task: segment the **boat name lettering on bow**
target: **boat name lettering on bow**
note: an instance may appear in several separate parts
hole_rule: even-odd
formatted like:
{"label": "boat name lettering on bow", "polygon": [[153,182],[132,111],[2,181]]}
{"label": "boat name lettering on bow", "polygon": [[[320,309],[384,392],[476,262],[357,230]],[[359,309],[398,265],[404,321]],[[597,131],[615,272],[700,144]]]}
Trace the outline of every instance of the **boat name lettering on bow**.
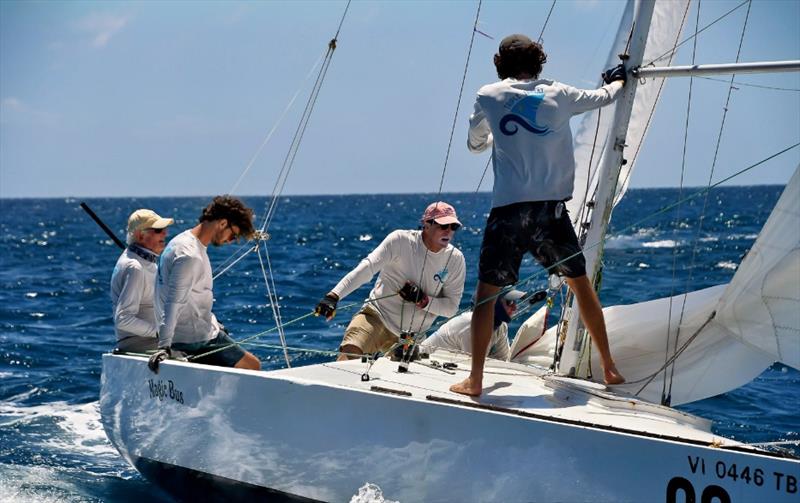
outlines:
{"label": "boat name lettering on bow", "polygon": [[[719,479],[754,485],[760,487],[772,488],[776,491],[795,495],[798,491],[798,479],[796,475],[774,471],[766,473],[764,469],[745,465],[739,465],[722,461],[713,461],[707,464],[705,458],[698,456],[687,456],[689,467],[692,474],[706,475],[708,465],[708,471]],[[681,489],[685,491],[693,490],[691,483],[682,477],[674,477],[669,484],[674,490]]]}
{"label": "boat name lettering on bow", "polygon": [[166,383],[162,380],[154,381],[153,379],[149,379],[148,381],[150,396],[153,399],[158,399],[159,401],[163,401],[168,398],[182,404],[184,403],[183,392],[177,388],[172,380],[168,380]]}

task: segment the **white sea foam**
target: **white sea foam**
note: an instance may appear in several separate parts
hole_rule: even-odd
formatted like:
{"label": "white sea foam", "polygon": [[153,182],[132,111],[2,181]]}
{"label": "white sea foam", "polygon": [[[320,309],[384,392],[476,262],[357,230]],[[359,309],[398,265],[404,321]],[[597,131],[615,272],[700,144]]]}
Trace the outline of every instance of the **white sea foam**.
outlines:
{"label": "white sea foam", "polygon": [[373,236],[370,234],[359,235],[359,241],[368,241],[372,240]]}
{"label": "white sea foam", "polygon": [[674,248],[679,245],[676,241],[672,240],[658,240],[660,241],[655,241],[642,243],[642,246],[646,248]]}
{"label": "white sea foam", "polygon": [[34,422],[52,418],[59,431],[49,435],[44,444],[53,449],[91,456],[112,456],[116,459],[119,455],[107,439],[100,420],[99,403],[95,402],[83,404],[69,404],[62,401],[32,406],[20,406],[14,403],[0,402],[0,416],[4,417],[3,423],[7,426],[16,425],[30,425]]}
{"label": "white sea foam", "polygon": [[726,269],[736,270],[738,268],[738,264],[734,262],[730,261],[721,261],[716,264],[716,267]]}
{"label": "white sea foam", "polygon": [[379,486],[368,482],[358,490],[358,493],[351,498],[350,503],[399,503],[399,502],[387,499],[383,495],[382,491]]}

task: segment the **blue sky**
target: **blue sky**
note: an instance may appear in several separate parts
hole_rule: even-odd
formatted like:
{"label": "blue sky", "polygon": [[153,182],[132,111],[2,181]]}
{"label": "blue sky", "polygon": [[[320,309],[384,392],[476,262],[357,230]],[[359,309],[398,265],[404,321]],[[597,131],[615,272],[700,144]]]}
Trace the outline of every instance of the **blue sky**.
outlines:
{"label": "blue sky", "polygon": [[[305,2],[24,2],[0,1],[0,197],[53,197],[207,195],[229,192],[299,87],[303,91],[236,191],[245,195],[270,193],[311,85],[306,78],[337,28],[345,1]],[[476,11],[477,2],[358,2],[353,2],[342,29],[337,50],[284,193],[289,194],[437,192]],[[733,94],[714,177],[715,181],[800,140],[800,93],[739,86]],[[496,79],[491,59],[500,38],[515,31],[537,36],[552,2],[545,0],[534,2],[484,2],[478,28],[496,39],[476,37],[444,184],[444,191],[475,191],[487,157],[468,153],[465,146],[467,120],[477,88]],[[549,60],[542,75],[582,87],[594,87],[624,5],[623,1],[558,1],[543,38]],[[631,183],[633,187],[678,186],[688,79],[674,79],[668,85]],[[800,3],[795,0],[754,1],[742,50],[742,61],[800,59]],[[695,79],[686,185],[706,185],[727,89],[726,83]],[[734,61],[746,10],[745,6],[699,36],[698,62],[721,63]],[[800,161],[799,148],[735,180],[736,184],[785,183]],[[737,76],[737,82],[800,90],[800,74]],[[701,27],[737,5],[740,1],[704,0],[701,11]],[[679,54],[676,64],[689,63],[691,42]],[[694,30],[694,6],[684,35]]]}

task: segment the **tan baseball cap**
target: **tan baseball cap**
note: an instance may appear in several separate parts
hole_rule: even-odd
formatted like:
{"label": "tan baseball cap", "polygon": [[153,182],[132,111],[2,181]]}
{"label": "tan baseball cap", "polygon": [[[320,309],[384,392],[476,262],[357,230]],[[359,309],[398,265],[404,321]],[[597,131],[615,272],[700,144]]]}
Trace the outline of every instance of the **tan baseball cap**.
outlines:
{"label": "tan baseball cap", "polygon": [[138,209],[131,214],[128,220],[128,232],[142,231],[148,229],[162,229],[174,223],[174,219],[170,218],[163,218],[153,211],[149,209]]}

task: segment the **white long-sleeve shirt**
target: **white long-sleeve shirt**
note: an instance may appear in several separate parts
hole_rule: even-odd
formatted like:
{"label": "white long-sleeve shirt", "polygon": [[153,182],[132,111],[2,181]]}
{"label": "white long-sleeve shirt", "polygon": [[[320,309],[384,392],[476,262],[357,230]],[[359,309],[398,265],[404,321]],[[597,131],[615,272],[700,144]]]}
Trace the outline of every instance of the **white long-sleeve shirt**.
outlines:
{"label": "white long-sleeve shirt", "polygon": [[154,311],[154,286],[157,267],[155,263],[144,259],[129,249],[125,249],[117,260],[111,278],[110,291],[113,309],[113,316],[116,335],[118,341],[131,336],[148,337],[156,338],[157,326]]}
{"label": "white long-sleeve shirt", "polygon": [[155,309],[159,327],[159,348],[169,347],[174,343],[191,343],[204,342],[215,338],[220,330],[218,321],[212,312],[213,298],[213,286],[212,271],[206,248],[192,233],[190,229],[178,235],[169,242],[160,257],[155,288]]}
{"label": "white long-sleeve shirt", "polygon": [[494,180],[492,208],[522,202],[571,199],[574,185],[575,164],[572,134],[569,123],[572,116],[609,104],[616,98],[623,85],[619,80],[595,90],[582,90],[552,80],[518,80],[509,78],[483,87],[479,90],[470,120],[468,147],[472,152],[481,152],[492,145]]}
{"label": "white long-sleeve shirt", "polygon": [[[466,353],[472,353],[470,328],[472,316],[472,311],[467,311],[449,320],[421,344],[422,350],[429,350],[435,348],[441,348],[459,351]],[[508,325],[504,321],[493,331],[488,353],[489,357],[507,361],[510,356],[510,346],[508,338]]]}
{"label": "white long-sleeve shirt", "polygon": [[[466,269],[463,254],[451,245],[435,253],[427,249],[422,239],[422,231],[396,230],[389,234],[380,245],[376,248],[336,285],[332,291],[342,299],[372,279],[375,274],[380,273],[369,296],[380,315],[385,327],[397,336],[404,330],[420,333],[428,329],[438,315],[448,317],[456,314],[463,292]],[[417,308],[415,304],[403,300],[397,293],[408,280],[416,284],[429,296],[430,301],[424,309]]]}

